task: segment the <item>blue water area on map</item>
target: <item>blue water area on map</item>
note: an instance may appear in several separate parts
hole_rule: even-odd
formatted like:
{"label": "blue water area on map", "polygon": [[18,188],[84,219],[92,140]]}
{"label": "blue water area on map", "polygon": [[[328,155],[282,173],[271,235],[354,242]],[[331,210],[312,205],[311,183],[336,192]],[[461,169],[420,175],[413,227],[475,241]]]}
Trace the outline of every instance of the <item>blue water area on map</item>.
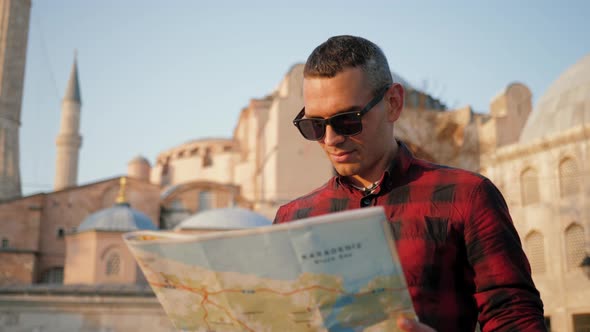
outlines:
{"label": "blue water area on map", "polygon": [[328,315],[324,319],[324,326],[331,332],[356,332],[361,330],[355,329],[351,327],[342,326],[337,317],[343,309],[347,306],[352,304],[355,300],[354,295],[344,295],[337,299],[332,307],[332,309]]}

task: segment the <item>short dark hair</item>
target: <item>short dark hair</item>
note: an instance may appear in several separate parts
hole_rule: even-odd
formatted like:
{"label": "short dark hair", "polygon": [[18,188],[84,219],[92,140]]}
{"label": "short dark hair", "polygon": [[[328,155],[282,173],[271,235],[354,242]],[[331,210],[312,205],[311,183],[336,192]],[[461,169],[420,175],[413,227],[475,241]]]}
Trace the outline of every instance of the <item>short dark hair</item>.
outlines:
{"label": "short dark hair", "polygon": [[385,86],[393,83],[392,77],[387,60],[383,52],[377,45],[370,41],[361,37],[346,35],[332,37],[314,49],[307,60],[304,69],[304,78],[321,77],[325,77],[330,78],[335,76],[339,73],[348,68],[360,67],[367,75],[369,82],[374,93]]}

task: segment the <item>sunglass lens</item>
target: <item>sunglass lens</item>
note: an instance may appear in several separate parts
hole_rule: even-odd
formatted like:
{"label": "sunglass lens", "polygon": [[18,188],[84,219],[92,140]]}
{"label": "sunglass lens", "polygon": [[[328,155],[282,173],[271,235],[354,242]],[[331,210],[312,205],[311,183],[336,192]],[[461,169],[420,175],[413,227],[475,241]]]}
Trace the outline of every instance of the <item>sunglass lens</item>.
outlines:
{"label": "sunglass lens", "polygon": [[362,131],[362,124],[361,117],[356,113],[343,113],[343,114],[335,116],[331,119],[331,125],[334,130],[339,134],[348,136],[352,135],[356,135]]}
{"label": "sunglass lens", "polygon": [[317,140],[321,139],[324,135],[325,131],[325,126],[323,121],[314,119],[304,119],[298,122],[300,132],[306,139],[311,140]]}

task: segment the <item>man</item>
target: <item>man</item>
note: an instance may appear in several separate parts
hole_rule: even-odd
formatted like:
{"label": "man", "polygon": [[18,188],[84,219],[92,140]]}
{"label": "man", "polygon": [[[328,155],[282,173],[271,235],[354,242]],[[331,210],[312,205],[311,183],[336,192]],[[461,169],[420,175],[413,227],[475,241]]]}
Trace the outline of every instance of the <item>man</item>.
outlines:
{"label": "man", "polygon": [[304,107],[293,121],[305,139],[318,141],[338,174],[320,188],[281,207],[275,218],[275,224],[343,210],[379,205],[384,207],[392,229],[408,286],[420,323],[400,318],[397,325],[405,331],[473,331],[478,320],[483,331],[545,331],[542,302],[530,276],[530,268],[502,196],[493,184],[482,176],[466,171],[438,165],[414,158],[406,146],[394,138],[394,124],[400,116],[404,102],[403,86],[393,83],[386,58],[378,46],[365,39],[351,36],[338,36],[329,39],[314,50],[305,64],[303,89]]}

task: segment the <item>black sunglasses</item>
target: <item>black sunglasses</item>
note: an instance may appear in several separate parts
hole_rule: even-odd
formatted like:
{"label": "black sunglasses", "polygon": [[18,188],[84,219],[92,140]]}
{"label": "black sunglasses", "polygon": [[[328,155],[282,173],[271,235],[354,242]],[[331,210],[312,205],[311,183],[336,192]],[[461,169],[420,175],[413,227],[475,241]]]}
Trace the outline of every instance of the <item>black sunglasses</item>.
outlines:
{"label": "black sunglasses", "polygon": [[302,118],[305,114],[305,107],[302,109],[293,121],[293,124],[297,127],[304,138],[308,140],[317,141],[322,139],[325,135],[327,125],[330,125],[335,132],[339,135],[346,136],[353,136],[362,132],[362,117],[380,102],[389,88],[389,85],[380,90],[372,100],[362,109],[358,111],[352,111],[340,113],[332,116],[326,119],[320,118]]}

